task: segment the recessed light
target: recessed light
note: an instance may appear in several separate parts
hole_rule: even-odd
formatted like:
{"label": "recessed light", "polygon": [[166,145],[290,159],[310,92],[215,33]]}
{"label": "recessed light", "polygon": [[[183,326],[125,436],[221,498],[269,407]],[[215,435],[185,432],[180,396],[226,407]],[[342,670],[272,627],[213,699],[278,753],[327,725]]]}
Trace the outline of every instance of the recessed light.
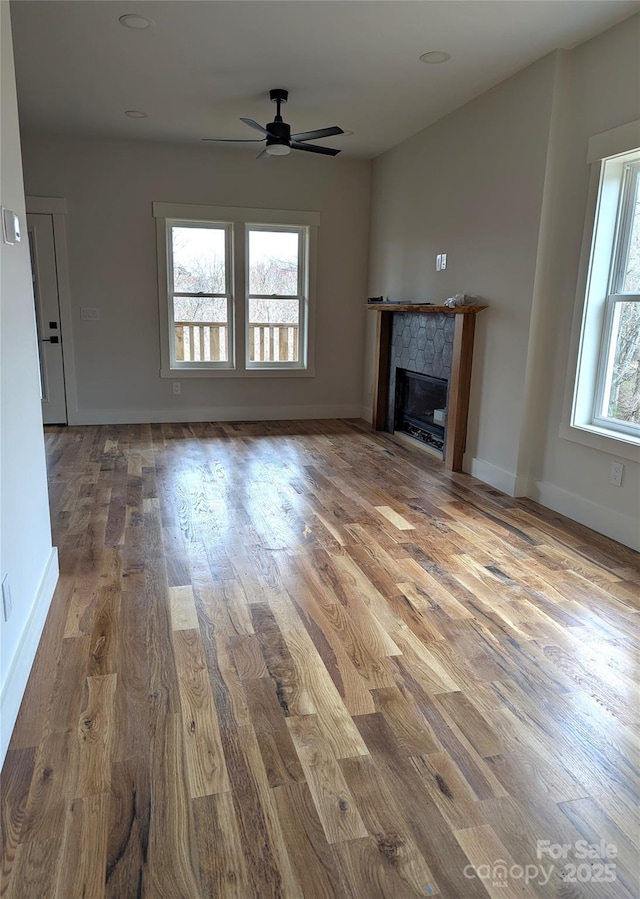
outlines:
{"label": "recessed light", "polygon": [[419,57],[420,61],[427,64],[440,64],[449,61],[452,55],[444,51],[435,50],[426,52]]}
{"label": "recessed light", "polygon": [[139,119],[148,118],[148,113],[138,110],[127,110],[124,114],[130,118]]}
{"label": "recessed light", "polygon": [[127,14],[119,17],[119,23],[125,27],[137,30],[143,30],[148,28],[152,25],[152,21],[144,17],[134,14]]}

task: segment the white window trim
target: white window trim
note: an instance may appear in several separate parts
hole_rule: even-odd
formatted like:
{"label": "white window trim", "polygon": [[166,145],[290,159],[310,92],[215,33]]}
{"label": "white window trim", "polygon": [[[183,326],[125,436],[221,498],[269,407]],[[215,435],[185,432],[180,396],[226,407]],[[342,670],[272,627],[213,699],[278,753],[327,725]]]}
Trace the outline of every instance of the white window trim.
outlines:
{"label": "white window trim", "polygon": [[[595,423],[593,413],[598,374],[597,361],[600,357],[600,351],[609,282],[611,251],[615,230],[620,184],[620,178],[612,180],[609,193],[599,190],[604,158],[619,155],[620,171],[627,157],[640,146],[640,119],[593,137],[589,140],[588,161],[591,165],[586,217],[578,277],[562,418],[559,434],[561,438],[640,463],[640,440],[638,436]],[[603,217],[602,203],[607,203],[607,215]],[[599,224],[596,234],[595,223]]]}
{"label": "white window trim", "polygon": [[[315,376],[315,330],[317,235],[320,219],[320,213],[297,210],[281,210],[154,202],[151,207],[156,220],[161,368],[159,377],[177,380],[184,378],[301,378]],[[231,304],[234,316],[232,327],[234,337],[230,352],[230,361],[235,360],[235,369],[228,363],[206,363],[200,368],[197,363],[189,363],[189,367],[177,367],[172,357],[169,285],[169,268],[167,238],[167,223],[172,220],[228,223],[232,230],[233,281],[231,289],[235,302]],[[292,364],[264,363],[250,367],[246,364],[248,332],[246,327],[247,313],[245,302],[246,225],[298,226],[308,228],[307,265],[306,340],[306,367],[296,363]]]}

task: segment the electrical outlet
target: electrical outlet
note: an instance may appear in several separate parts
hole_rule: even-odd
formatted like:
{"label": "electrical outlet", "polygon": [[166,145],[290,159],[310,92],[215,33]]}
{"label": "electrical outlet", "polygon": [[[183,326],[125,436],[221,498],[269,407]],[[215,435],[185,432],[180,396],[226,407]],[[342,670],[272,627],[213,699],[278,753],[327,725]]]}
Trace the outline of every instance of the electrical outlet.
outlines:
{"label": "electrical outlet", "polygon": [[173,382],[172,383],[172,389],[173,395],[181,395],[181,384],[179,381],[175,381]]}
{"label": "electrical outlet", "polygon": [[9,575],[7,573],[2,582],[2,591],[3,611],[5,623],[8,620],[12,611],[12,599],[9,579]]}
{"label": "electrical outlet", "polygon": [[98,308],[81,307],[81,320],[100,320],[100,313]]}
{"label": "electrical outlet", "polygon": [[611,462],[610,479],[610,483],[618,487],[621,487],[624,466],[622,462],[616,461]]}
{"label": "electrical outlet", "polygon": [[447,255],[448,254],[445,253],[441,254],[441,270],[446,270],[447,266]]}

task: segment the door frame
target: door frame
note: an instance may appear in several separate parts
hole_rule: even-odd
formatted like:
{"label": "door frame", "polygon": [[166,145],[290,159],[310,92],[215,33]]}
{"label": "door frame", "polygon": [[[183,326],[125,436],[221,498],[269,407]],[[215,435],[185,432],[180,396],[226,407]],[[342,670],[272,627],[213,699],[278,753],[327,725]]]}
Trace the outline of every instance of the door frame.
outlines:
{"label": "door frame", "polygon": [[73,323],[67,249],[66,226],[67,203],[65,198],[53,197],[26,196],[26,214],[43,214],[52,216],[58,298],[60,314],[60,331],[63,349],[62,353],[68,425],[80,424],[78,408],[73,336]]}

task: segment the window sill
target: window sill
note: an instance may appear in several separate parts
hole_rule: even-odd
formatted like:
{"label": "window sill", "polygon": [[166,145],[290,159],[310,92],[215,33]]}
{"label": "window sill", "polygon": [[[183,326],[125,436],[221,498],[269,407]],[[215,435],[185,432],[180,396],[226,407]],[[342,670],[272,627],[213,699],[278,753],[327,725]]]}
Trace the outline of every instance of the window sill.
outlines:
{"label": "window sill", "polygon": [[297,368],[263,368],[241,369],[219,368],[215,369],[199,368],[178,368],[174,369],[160,369],[160,378],[176,380],[198,378],[230,378],[234,379],[247,378],[307,378],[315,376],[315,372],[310,368],[305,369]]}
{"label": "window sill", "polygon": [[592,425],[570,425],[562,423],[560,427],[559,435],[561,439],[569,440],[615,456],[621,458],[640,463],[640,438],[618,432],[614,432]]}

